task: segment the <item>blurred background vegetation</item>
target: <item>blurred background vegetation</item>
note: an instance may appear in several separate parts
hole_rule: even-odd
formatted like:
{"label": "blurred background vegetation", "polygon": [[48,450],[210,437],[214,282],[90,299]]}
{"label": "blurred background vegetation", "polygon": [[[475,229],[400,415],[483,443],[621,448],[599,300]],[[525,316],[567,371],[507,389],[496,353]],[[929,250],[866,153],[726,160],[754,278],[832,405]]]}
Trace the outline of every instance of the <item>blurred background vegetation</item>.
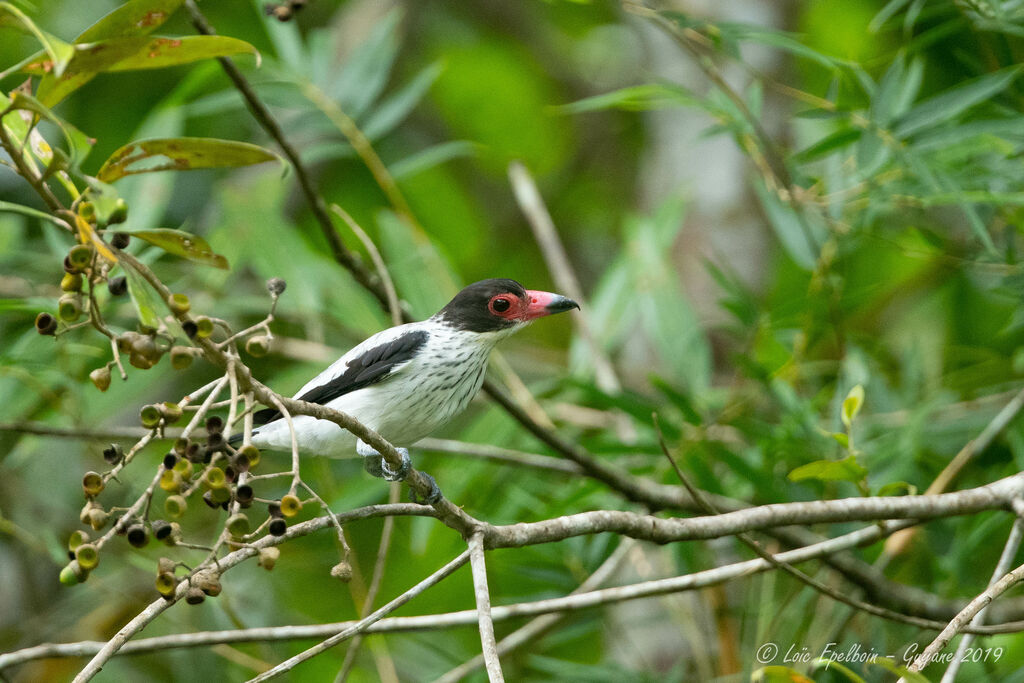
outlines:
{"label": "blurred background vegetation", "polygon": [[[757,504],[925,488],[1021,387],[1024,374],[1021,246],[1024,11],[1012,1],[665,2],[663,14],[607,2],[389,2],[313,0],[288,24],[266,17],[261,3],[205,1],[201,7],[219,33],[251,42],[263,59],[235,58],[313,169],[321,196],[344,207],[373,238],[413,315],[428,317],[464,284],[486,277],[512,277],[533,288],[555,287],[508,184],[507,165],[518,159],[534,174],[585,290],[596,337],[617,368],[622,391],[597,388],[592,355],[563,319],[536,326],[504,344],[504,355],[566,436],[641,476],[676,483],[658,449],[650,414],[656,410],[683,467],[706,489]],[[200,234],[231,263],[231,271],[204,268],[137,243],[131,249],[197,309],[245,326],[266,315],[265,279],[283,276],[289,285],[277,311],[278,350],[251,363],[257,377],[286,395],[349,346],[391,323],[379,306],[332,258],[291,173],[271,164],[233,171],[145,174],[117,185],[130,206],[126,231],[170,226]],[[502,661],[511,680],[748,680],[761,642],[807,646],[817,655],[830,640],[893,654],[934,634],[854,613],[783,575],[764,574],[712,589],[572,614],[555,630]],[[64,439],[4,431],[0,433],[0,651],[46,642],[107,638],[151,599],[156,549],[111,552],[86,586],[66,590],[56,581],[81,504],[80,474],[97,466],[105,440]],[[36,312],[54,309],[68,237],[30,217],[0,212],[0,422],[95,428],[135,425],[140,404],[176,398],[218,375],[204,363],[176,373],[165,363],[98,393],[86,376],[109,357],[107,341],[84,329],[53,342],[32,329]],[[215,60],[181,67],[99,75],[55,110],[96,142],[82,169],[92,175],[114,150],[135,139],[189,135],[243,140],[273,148]],[[337,555],[326,532],[287,545],[274,573],[248,565],[228,575],[223,596],[196,608],[176,607],[146,630],[146,635],[249,626],[319,623],[358,616],[348,589],[327,574]],[[599,482],[421,450],[416,466],[435,475],[447,497],[494,524],[529,521],[581,510],[630,507]],[[1006,514],[991,513],[929,523],[886,568],[887,576],[951,599],[983,591],[1012,522]],[[493,604],[565,595],[606,558],[619,540],[606,535],[488,554]],[[243,680],[259,661],[275,663],[307,646],[296,643],[189,650],[116,658],[104,668],[104,680]],[[400,680],[429,680],[480,652],[476,627],[369,638],[351,680],[377,680],[389,656]],[[462,550],[462,539],[431,519],[398,519],[381,598],[396,595]],[[743,546],[724,540],[633,552],[615,580],[623,583],[696,571],[750,556]],[[387,487],[362,473],[359,462],[310,458],[304,473],[337,511],[387,499]],[[853,432],[864,481],[790,481],[787,473],[812,461],[844,458],[840,402],[859,383],[867,395]],[[442,436],[542,453],[548,451],[492,403],[481,399]],[[16,3],[52,34],[69,41],[119,3],[38,0]],[[963,471],[956,486],[977,486],[1024,467],[1024,422],[1016,421]],[[1024,681],[1024,639],[1009,634],[980,641],[1006,650],[1000,661],[966,665],[961,680]],[[472,608],[471,578],[465,569],[398,612],[416,614]],[[372,144],[416,221],[406,222],[345,133],[353,123]],[[382,523],[376,519],[348,527],[361,575],[371,574]],[[13,673],[15,680],[62,680],[82,666],[78,659],[31,664]],[[0,67],[16,64],[38,48],[31,37],[3,28]],[[44,208],[19,176],[0,168],[0,200]],[[345,657],[341,647],[301,667],[295,680],[330,680]],[[158,34],[193,35],[186,12],[179,11]],[[109,302],[113,325],[133,326],[131,304]],[[124,477],[124,501],[133,500],[149,470]],[[832,669],[812,674],[816,681],[848,680]],[[348,247],[366,253],[357,238],[341,226]],[[156,466],[166,443],[142,454]],[[869,681],[892,675],[855,666]],[[13,74],[2,81],[5,93],[25,79]],[[873,562],[882,544],[857,552]]]}

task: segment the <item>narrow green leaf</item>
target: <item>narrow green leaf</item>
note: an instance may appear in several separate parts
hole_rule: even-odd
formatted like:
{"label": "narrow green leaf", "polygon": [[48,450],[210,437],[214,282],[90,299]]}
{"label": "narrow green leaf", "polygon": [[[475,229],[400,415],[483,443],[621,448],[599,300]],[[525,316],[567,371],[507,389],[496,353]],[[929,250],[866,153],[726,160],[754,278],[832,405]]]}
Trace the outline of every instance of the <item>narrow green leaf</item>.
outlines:
{"label": "narrow green leaf", "polygon": [[632,86],[552,108],[559,113],[574,114],[613,109],[619,109],[629,111],[647,111],[676,106],[691,106],[699,104],[699,100],[683,88],[660,84],[645,84],[647,85]]}
{"label": "narrow green leaf", "polygon": [[923,101],[897,120],[893,128],[893,133],[897,138],[902,139],[940,123],[953,119],[965,111],[997,94],[1009,86],[1020,73],[1022,66],[1013,66],[970,80]]}
{"label": "narrow green leaf", "polygon": [[845,449],[849,447],[849,437],[846,433],[838,432],[831,432],[830,436]]}
{"label": "narrow green leaf", "polygon": [[803,163],[813,161],[827,155],[836,150],[841,149],[856,141],[861,137],[862,131],[853,127],[845,126],[828,135],[795,154],[793,160]]}
{"label": "narrow green leaf", "polygon": [[212,58],[248,53],[259,57],[259,53],[251,44],[238,39],[221,36],[193,36],[176,38],[156,37],[142,35],[107,39],[73,46],[74,53],[62,77],[57,78],[50,74],[51,70],[45,61],[37,61],[27,65],[23,71],[44,76],[37,91],[38,98],[46,104],[52,106],[89,81],[98,73],[164,68]]}
{"label": "narrow green leaf", "polygon": [[18,28],[35,36],[47,54],[49,64],[48,71],[59,77],[64,71],[72,57],[74,52],[73,46],[39,29],[31,19],[15,6],[7,2],[0,2],[0,26],[9,26]]}
{"label": "narrow green leaf", "polygon": [[435,63],[422,70],[407,84],[396,93],[381,101],[366,121],[362,128],[365,136],[372,141],[390,132],[405,118],[422,99],[431,86],[441,74],[443,68],[440,63]]}
{"label": "narrow green leaf", "polygon": [[48,221],[65,229],[68,227],[65,222],[48,213],[14,203],[4,201],[0,201],[0,212],[9,212],[16,213]]}
{"label": "narrow green leaf", "polygon": [[190,170],[212,168],[248,166],[281,159],[277,155],[259,146],[241,142],[208,138],[175,138],[144,140],[129,144],[116,151],[103,165],[97,175],[98,180],[112,182],[129,175],[167,170]]}
{"label": "narrow green leaf", "polygon": [[105,39],[135,36],[150,33],[161,25],[183,4],[184,0],[132,0],[110,12],[88,28],[76,38],[75,43],[87,43]]}
{"label": "narrow green leaf", "polygon": [[160,324],[160,317],[158,311],[162,310],[162,305],[155,293],[143,277],[128,264],[124,264],[129,294],[135,307],[139,321],[143,325],[154,328],[158,328]]}
{"label": "narrow green leaf", "polygon": [[850,455],[841,460],[821,460],[809,463],[796,468],[789,473],[788,478],[795,482],[813,479],[824,481],[847,481],[855,483],[861,482],[867,476],[868,472],[865,468],[858,464],[854,455]]}
{"label": "narrow green leaf", "polygon": [[229,267],[227,259],[223,256],[214,252],[208,243],[202,237],[184,231],[172,229],[153,229],[130,232],[131,235],[161,248],[170,253],[187,259],[194,262],[227,270]]}
{"label": "narrow green leaf", "polygon": [[461,140],[453,140],[429,147],[412,154],[388,166],[392,176],[397,180],[408,178],[452,159],[472,156],[476,150],[476,146],[472,142]]}

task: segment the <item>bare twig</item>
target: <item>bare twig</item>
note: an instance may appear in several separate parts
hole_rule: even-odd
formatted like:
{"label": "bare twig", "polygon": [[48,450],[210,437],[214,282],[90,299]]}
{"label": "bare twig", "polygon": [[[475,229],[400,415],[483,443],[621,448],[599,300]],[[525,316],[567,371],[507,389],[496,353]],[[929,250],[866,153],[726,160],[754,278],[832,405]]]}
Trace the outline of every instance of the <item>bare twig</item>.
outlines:
{"label": "bare twig", "polygon": [[[1015,520],[989,583],[989,587],[993,586],[998,580],[1008,572],[1024,537],[1024,517],[1018,516]],[[954,683],[958,672],[967,652],[976,637],[972,634],[966,632],[961,639],[956,652],[953,658],[942,677],[941,683]],[[983,625],[989,605],[985,605],[969,623],[972,627]],[[1020,515],[1021,503],[1018,499],[1016,506]]]}
{"label": "bare twig", "polygon": [[497,649],[491,612],[490,596],[487,578],[484,552],[483,533],[478,531],[469,539],[469,551],[473,577],[477,616],[482,648],[482,653],[489,680],[493,683],[502,683],[504,678]]}
{"label": "bare twig", "polygon": [[387,296],[387,307],[392,319],[392,325],[397,326],[403,323],[402,311],[393,281],[381,255],[376,246],[369,236],[353,218],[350,214],[337,204],[331,204],[331,210],[340,216],[365,247],[380,277]]}
{"label": "bare twig", "polygon": [[615,394],[621,391],[621,385],[610,360],[598,342],[594,333],[588,310],[585,304],[582,289],[559,237],[553,221],[533,178],[525,166],[519,162],[512,162],[508,168],[508,175],[521,210],[529,223],[556,285],[562,293],[580,303],[581,309],[574,312],[580,334],[588,348],[594,364],[597,385],[605,392]]}
{"label": "bare twig", "polygon": [[[563,619],[565,613],[549,613],[537,617],[507,636],[497,643],[497,651],[499,656],[507,654],[537,639],[542,634]],[[630,539],[624,539],[601,565],[577,588],[569,595],[575,595],[593,590],[607,581],[618,569],[629,550],[635,547],[636,543]],[[484,654],[480,654],[452,669],[438,679],[433,683],[457,683],[485,664]]]}
{"label": "bare twig", "polygon": [[365,618],[325,640],[252,679],[249,683],[259,683],[276,677],[291,670],[299,664],[325,651],[350,637],[363,632],[374,623],[450,575],[468,561],[470,552],[467,550],[428,577]]}
{"label": "bare twig", "polygon": [[933,660],[938,653],[942,651],[956,634],[965,630],[977,614],[997,597],[1024,579],[1024,564],[1006,574],[971,601],[924,650],[914,660],[908,668],[911,672],[919,672]]}

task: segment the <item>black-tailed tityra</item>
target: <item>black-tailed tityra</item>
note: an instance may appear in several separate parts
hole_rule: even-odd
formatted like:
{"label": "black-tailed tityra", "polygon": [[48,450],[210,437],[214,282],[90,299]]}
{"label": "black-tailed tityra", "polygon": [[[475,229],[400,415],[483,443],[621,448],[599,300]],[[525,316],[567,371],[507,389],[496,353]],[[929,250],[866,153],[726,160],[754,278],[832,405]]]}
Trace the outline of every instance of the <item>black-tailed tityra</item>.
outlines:
{"label": "black-tailed tityra", "polygon": [[[445,307],[426,321],[409,323],[378,332],[348,352],[296,392],[295,398],[327,406],[348,414],[398,447],[404,462],[399,470],[392,469],[375,450],[332,422],[307,416],[296,416],[293,421],[300,451],[335,457],[364,456],[367,471],[391,481],[404,479],[411,466],[407,448],[462,412],[481,387],[489,355],[496,343],[538,318],[580,307],[577,303],[559,294],[525,289],[512,279],[488,279],[466,286]],[[253,432],[252,443],[261,448],[290,450],[291,436],[287,423],[275,409],[258,411],[254,421],[265,423]]]}

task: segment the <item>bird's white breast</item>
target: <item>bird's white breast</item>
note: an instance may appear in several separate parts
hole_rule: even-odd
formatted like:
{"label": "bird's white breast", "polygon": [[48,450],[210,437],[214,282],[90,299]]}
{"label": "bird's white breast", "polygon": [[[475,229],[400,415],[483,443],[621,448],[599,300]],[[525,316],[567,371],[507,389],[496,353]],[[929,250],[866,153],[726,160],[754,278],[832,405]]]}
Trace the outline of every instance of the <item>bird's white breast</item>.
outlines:
{"label": "bird's white breast", "polygon": [[[373,347],[414,329],[422,329],[430,333],[427,341],[412,359],[398,367],[383,381],[338,397],[325,404],[353,417],[397,446],[409,446],[428,435],[465,409],[482,385],[489,355],[495,344],[504,334],[461,331],[430,321],[388,329],[375,335],[352,350],[297,393],[301,395],[316,383],[344,372],[348,360]],[[303,416],[294,419],[300,449],[304,452],[335,457],[355,456],[355,436],[331,422]],[[291,436],[284,419],[261,427],[253,442],[258,446],[290,450]]]}

